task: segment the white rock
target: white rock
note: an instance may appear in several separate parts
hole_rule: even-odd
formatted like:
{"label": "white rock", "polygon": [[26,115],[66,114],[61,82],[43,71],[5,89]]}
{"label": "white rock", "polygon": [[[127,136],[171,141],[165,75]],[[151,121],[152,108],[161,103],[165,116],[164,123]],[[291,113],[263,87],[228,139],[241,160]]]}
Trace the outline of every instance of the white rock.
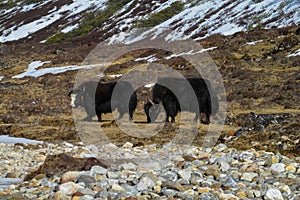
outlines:
{"label": "white rock", "polygon": [[133,144],[129,142],[127,142],[121,147],[126,148],[132,148],[133,146]]}
{"label": "white rock", "polygon": [[283,200],[283,198],[281,192],[277,189],[270,189],[266,192],[265,199],[268,200]]}
{"label": "white rock", "polygon": [[119,185],[117,184],[113,184],[111,189],[115,191],[125,191],[125,189]]}
{"label": "white rock", "polygon": [[246,172],[245,174],[244,172],[241,178],[241,180],[248,181],[248,182],[252,182],[253,178],[257,177],[259,175],[256,173],[250,172]]}
{"label": "white rock", "polygon": [[146,188],[153,188],[156,184],[152,179],[146,176],[144,177],[142,177],[140,181],[140,183],[142,183],[146,186],[148,187]]}
{"label": "white rock", "polygon": [[289,186],[285,185],[281,185],[283,186],[280,186],[279,190],[280,188],[280,191],[285,192],[288,194],[291,194],[291,188],[290,190]]}
{"label": "white rock", "polygon": [[91,172],[93,172],[93,173],[102,175],[107,174],[108,170],[100,166],[96,165],[91,168]]}
{"label": "white rock", "polygon": [[223,200],[239,200],[239,198],[232,194],[229,194],[221,193],[219,196],[220,199]]}
{"label": "white rock", "polygon": [[136,187],[137,190],[139,191],[143,191],[148,189],[148,188],[143,182],[139,182]]}
{"label": "white rock", "polygon": [[77,192],[77,191],[79,187],[79,185],[74,183],[75,182],[66,182],[68,183],[61,184],[59,187],[59,192],[60,190],[63,194],[71,196],[69,195],[72,195]]}
{"label": "white rock", "polygon": [[121,169],[128,170],[132,170],[132,171],[136,170],[137,166],[135,164],[131,163],[125,163],[121,165]]}
{"label": "white rock", "polygon": [[274,163],[276,164],[272,164],[270,168],[270,171],[273,173],[280,173],[285,171],[285,164],[281,163]]}
{"label": "white rock", "polygon": [[220,168],[222,172],[225,172],[229,170],[230,169],[230,165],[226,162],[221,161],[220,164]]}
{"label": "white rock", "polygon": [[188,182],[190,181],[191,177],[191,172],[189,171],[183,170],[182,170],[178,171],[178,173],[179,177]]}

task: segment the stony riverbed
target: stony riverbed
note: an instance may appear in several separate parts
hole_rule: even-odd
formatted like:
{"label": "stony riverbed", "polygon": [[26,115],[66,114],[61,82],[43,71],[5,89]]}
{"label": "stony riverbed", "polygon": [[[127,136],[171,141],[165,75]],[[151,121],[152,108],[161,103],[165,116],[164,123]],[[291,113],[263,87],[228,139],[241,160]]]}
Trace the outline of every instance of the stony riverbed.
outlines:
{"label": "stony riverbed", "polygon": [[[296,200],[300,198],[300,157],[289,158],[280,154],[276,154],[263,151],[257,151],[253,149],[245,151],[238,151],[221,143],[213,148],[204,148],[192,146],[179,147],[169,143],[160,148],[153,145],[140,147],[126,142],[122,147],[118,147],[113,144],[108,144],[102,147],[97,147],[93,145],[85,146],[81,143],[73,144],[64,142],[60,144],[45,143],[41,144],[0,144],[0,183],[0,199],[78,199],[82,200],[95,199],[285,199]],[[78,165],[74,165],[78,159],[91,158],[97,158],[97,162],[93,162],[87,165],[80,159]],[[52,160],[48,158],[58,154],[60,159]]]}

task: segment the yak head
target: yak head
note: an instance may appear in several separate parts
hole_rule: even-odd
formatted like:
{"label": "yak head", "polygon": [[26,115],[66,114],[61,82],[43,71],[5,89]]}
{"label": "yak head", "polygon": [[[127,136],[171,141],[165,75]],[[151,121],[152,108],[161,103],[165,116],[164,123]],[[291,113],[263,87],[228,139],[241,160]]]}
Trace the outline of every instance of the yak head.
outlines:
{"label": "yak head", "polygon": [[72,98],[71,99],[70,106],[73,108],[80,106],[83,106],[84,104],[84,99],[85,87],[83,87],[83,90],[73,90],[69,92],[68,96]]}

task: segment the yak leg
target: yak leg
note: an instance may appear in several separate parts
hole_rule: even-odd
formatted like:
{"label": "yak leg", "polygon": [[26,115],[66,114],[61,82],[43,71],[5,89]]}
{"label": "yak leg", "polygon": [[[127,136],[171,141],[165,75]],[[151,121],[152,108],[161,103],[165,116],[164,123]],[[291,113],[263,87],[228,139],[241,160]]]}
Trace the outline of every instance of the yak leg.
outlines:
{"label": "yak leg", "polygon": [[173,116],[171,116],[171,123],[175,123],[175,117]]}
{"label": "yak leg", "polygon": [[165,122],[169,123],[169,116],[170,115],[166,114]]}
{"label": "yak leg", "polygon": [[200,116],[200,112],[197,112],[195,117],[193,121],[196,122],[198,121],[196,120],[198,120]]}
{"label": "yak leg", "polygon": [[123,117],[125,113],[122,111],[118,111],[120,112],[119,116],[117,120],[121,120]]}
{"label": "yak leg", "polygon": [[206,120],[204,122],[202,115],[201,118],[201,123],[206,124],[210,124],[210,114],[206,112],[205,115]]}
{"label": "yak leg", "polygon": [[130,110],[129,113],[129,121],[131,122],[133,119],[133,111]]}
{"label": "yak leg", "polygon": [[96,114],[98,119],[98,122],[102,122],[102,120],[101,113],[102,115],[101,111],[97,108],[97,105],[95,109],[96,110]]}

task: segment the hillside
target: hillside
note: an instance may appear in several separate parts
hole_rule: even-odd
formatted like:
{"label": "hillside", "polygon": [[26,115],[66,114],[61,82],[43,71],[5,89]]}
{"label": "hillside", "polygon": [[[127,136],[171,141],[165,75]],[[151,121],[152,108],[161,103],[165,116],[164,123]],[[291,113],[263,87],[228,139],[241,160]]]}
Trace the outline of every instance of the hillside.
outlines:
{"label": "hillside", "polygon": [[[106,40],[112,43],[130,39],[140,39],[147,36],[154,36],[158,33],[170,31],[166,39],[192,38],[205,49],[215,63],[223,79],[227,100],[227,114],[226,123],[218,142],[239,149],[253,148],[284,153],[291,156],[298,155],[300,150],[299,125],[300,118],[299,105],[299,78],[300,58],[299,53],[300,45],[299,12],[300,4],[298,0],[278,1],[265,0],[261,1],[203,1],[192,0],[182,1],[167,0],[156,1],[128,0],[116,1],[94,0],[86,1],[80,0],[28,1],[0,1],[0,69],[0,134],[8,134],[15,136],[48,141],[67,141],[74,142],[80,140],[77,134],[67,94],[73,87],[77,71],[84,66],[86,57],[100,42]],[[158,63],[167,64],[186,76],[192,74],[191,66],[184,68],[179,67],[184,64],[180,58],[164,59],[165,51],[140,50],[126,55],[111,65],[104,79],[113,80],[116,74],[122,74],[146,62],[152,57]],[[109,121],[100,124],[112,142],[122,146],[126,140],[136,145],[142,145],[156,143],[160,145],[169,142],[180,123],[166,125],[159,134],[152,138],[144,138],[132,137],[119,130],[115,123]],[[138,88],[139,105],[134,117],[141,127],[146,118],[142,107],[149,95],[149,88]],[[208,125],[200,125],[198,136],[194,139],[194,144],[200,145]],[[147,30],[134,38],[130,37],[143,27]],[[112,117],[107,115],[108,120]]]}
{"label": "hillside", "polygon": [[220,1],[214,0],[159,0],[155,1],[141,0],[89,0],[91,1],[77,0],[73,1],[69,0],[46,0],[34,1],[27,0],[19,1],[1,1],[0,4],[0,42],[7,42],[19,40],[40,42],[51,41],[61,41],[84,37],[88,34],[92,37],[96,37],[101,41],[112,37],[121,32],[127,31],[131,32],[136,28],[151,28],[153,32],[162,29],[168,29],[172,30],[170,36],[200,39],[215,34],[220,33],[224,35],[231,35],[237,32],[265,28],[279,28],[299,24],[300,20],[300,13],[296,11],[300,10],[300,4],[299,0],[276,1],[270,0],[240,0],[232,1],[224,0]]}

